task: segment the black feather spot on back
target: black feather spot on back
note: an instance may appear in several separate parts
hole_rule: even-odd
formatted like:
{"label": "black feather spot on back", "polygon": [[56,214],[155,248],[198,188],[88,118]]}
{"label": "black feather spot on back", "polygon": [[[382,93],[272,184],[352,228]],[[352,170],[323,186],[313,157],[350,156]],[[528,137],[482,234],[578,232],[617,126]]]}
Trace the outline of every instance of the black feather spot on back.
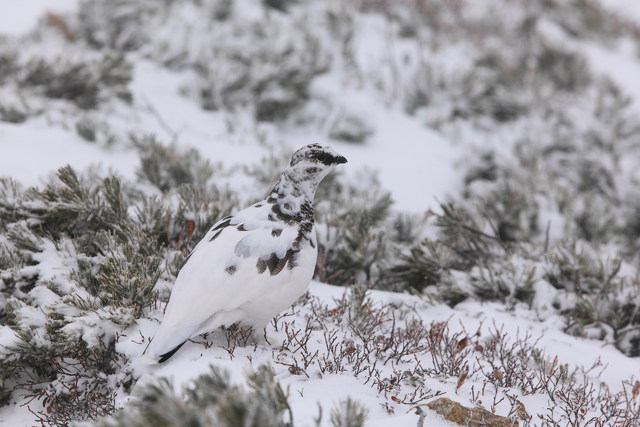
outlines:
{"label": "black feather spot on back", "polygon": [[273,237],[279,237],[281,234],[283,230],[281,229],[273,229],[271,233]]}
{"label": "black feather spot on back", "polygon": [[272,253],[268,261],[267,260],[267,265],[272,276],[277,274],[277,273],[281,271],[284,266],[284,264],[280,265],[281,261],[277,256],[275,253]]}
{"label": "black feather spot on back", "polygon": [[256,266],[257,266],[258,272],[260,274],[264,273],[266,271],[267,267],[267,262],[262,259],[258,259]]}
{"label": "black feather spot on back", "polygon": [[274,253],[272,253],[269,259],[266,263],[272,276],[276,275],[281,272],[286,265],[290,264],[289,268],[291,269],[295,266],[293,263],[293,256],[299,251],[292,249],[288,249],[284,257],[280,258]]}
{"label": "black feather spot on back", "polygon": [[232,218],[232,216],[228,216],[224,218],[210,231],[217,231],[209,240],[210,242],[217,238],[220,235],[224,228],[228,227]]}
{"label": "black feather spot on back", "polygon": [[247,231],[243,224],[241,224],[237,226],[237,230],[240,231]]}
{"label": "black feather spot on back", "polygon": [[220,229],[210,238],[209,242],[213,241],[215,239],[222,233],[223,229]]}
{"label": "black feather spot on back", "polygon": [[304,222],[300,224],[300,230],[302,233],[309,234],[313,229],[313,222]]}
{"label": "black feather spot on back", "polygon": [[300,249],[300,244],[305,237],[304,233],[300,231],[297,236],[294,240],[292,244],[292,248],[296,251],[299,251]]}
{"label": "black feather spot on back", "polygon": [[[288,259],[287,265],[288,269],[292,269],[297,266],[297,263],[295,261],[295,254],[297,253],[291,250],[290,251],[292,252]],[[289,250],[288,253],[286,254],[289,254]]]}
{"label": "black feather spot on back", "polygon": [[230,222],[230,220],[233,218],[230,216],[226,216],[228,217],[223,218],[219,224],[215,226],[212,230],[213,231],[225,228],[225,227],[229,226]]}
{"label": "black feather spot on back", "polygon": [[237,267],[235,265],[232,265],[227,267],[226,266],[225,271],[230,275],[232,275],[237,271]]}

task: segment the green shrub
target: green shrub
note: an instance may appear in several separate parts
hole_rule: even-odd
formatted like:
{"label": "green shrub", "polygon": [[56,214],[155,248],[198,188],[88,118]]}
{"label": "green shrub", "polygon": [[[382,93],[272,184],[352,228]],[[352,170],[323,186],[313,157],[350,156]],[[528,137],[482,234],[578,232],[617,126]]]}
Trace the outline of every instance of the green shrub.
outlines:
{"label": "green shrub", "polygon": [[212,366],[209,373],[200,376],[183,389],[184,398],[176,395],[169,380],[162,378],[157,385],[149,385],[140,390],[137,397],[130,406],[109,419],[101,421],[95,425],[106,427],[127,426],[213,426],[293,426],[293,421],[287,395],[280,384],[275,379],[272,369],[264,365],[258,367],[255,373],[249,376],[249,391],[231,383],[228,373]]}

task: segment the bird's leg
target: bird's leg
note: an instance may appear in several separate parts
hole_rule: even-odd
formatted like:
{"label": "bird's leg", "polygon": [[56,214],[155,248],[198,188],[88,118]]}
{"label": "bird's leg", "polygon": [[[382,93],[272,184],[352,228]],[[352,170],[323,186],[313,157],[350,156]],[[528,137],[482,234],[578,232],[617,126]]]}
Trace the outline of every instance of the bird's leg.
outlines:
{"label": "bird's leg", "polygon": [[267,321],[263,324],[253,326],[253,343],[256,345],[264,345],[272,348],[280,346],[282,344],[280,340],[276,337],[267,333]]}

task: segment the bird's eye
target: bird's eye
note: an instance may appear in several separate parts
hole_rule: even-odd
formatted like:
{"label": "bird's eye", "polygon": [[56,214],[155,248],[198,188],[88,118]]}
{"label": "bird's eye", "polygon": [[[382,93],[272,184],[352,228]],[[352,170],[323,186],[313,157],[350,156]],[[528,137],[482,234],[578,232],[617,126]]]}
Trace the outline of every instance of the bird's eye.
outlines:
{"label": "bird's eye", "polygon": [[310,155],[310,159],[315,160],[327,166],[332,164],[333,162],[333,156],[330,155],[325,152],[315,152]]}
{"label": "bird's eye", "polygon": [[320,169],[315,167],[311,167],[309,168],[308,168],[304,171],[308,174],[313,174],[318,172],[319,170]]}

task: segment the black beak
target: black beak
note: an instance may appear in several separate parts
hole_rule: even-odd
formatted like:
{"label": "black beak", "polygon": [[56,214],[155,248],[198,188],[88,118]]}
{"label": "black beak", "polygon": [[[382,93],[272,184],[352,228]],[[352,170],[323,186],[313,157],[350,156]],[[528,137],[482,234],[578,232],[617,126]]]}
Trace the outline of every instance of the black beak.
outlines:
{"label": "black beak", "polygon": [[347,159],[345,157],[341,156],[336,156],[338,157],[334,157],[333,163],[338,164],[340,164],[347,163]]}

